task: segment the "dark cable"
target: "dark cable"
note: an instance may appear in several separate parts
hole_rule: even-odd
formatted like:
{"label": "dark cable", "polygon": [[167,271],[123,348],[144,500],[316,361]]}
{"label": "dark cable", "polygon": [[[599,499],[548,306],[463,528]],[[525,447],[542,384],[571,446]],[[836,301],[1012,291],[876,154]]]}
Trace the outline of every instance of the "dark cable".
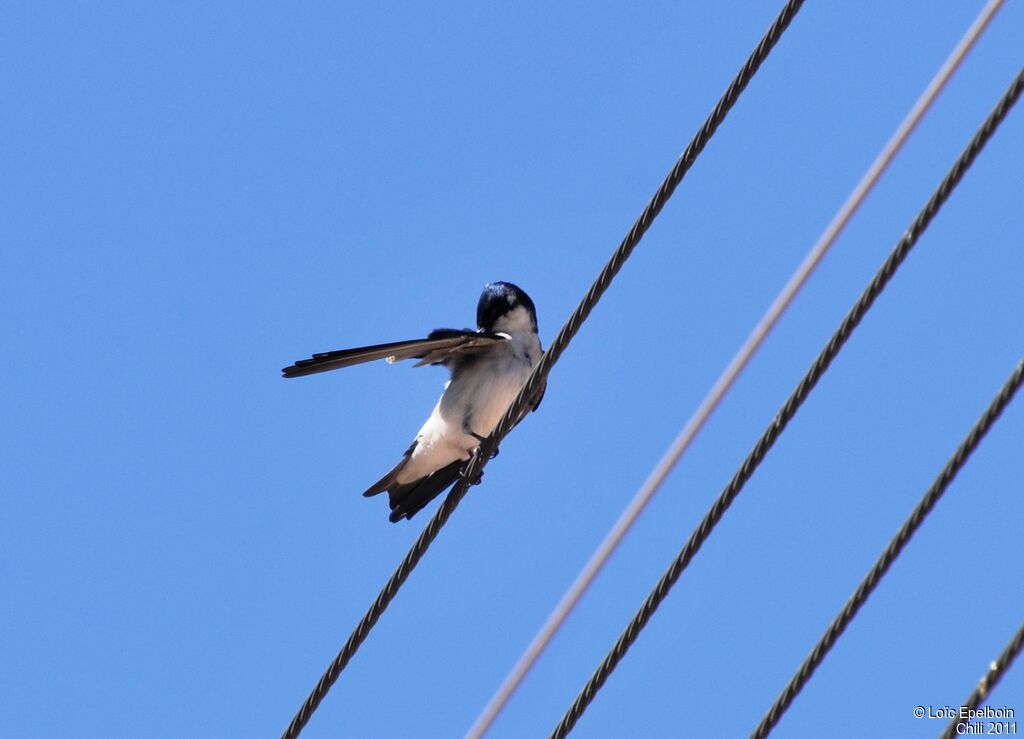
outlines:
{"label": "dark cable", "polygon": [[[974,691],[960,706],[974,710],[987,700],[990,693],[998,684],[1005,673],[1011,666],[1024,647],[1024,623],[1022,625],[1005,649],[991,665],[986,674],[982,677]],[[958,735],[956,727],[965,720],[958,717],[952,720],[939,739],[952,739]]]}
{"label": "dark cable", "polygon": [[1022,360],[914,509],[878,560],[863,580],[766,714],[750,737],[762,739],[768,735],[869,597],[913,535],[942,496],[949,485],[1024,381],[1024,360]]}
{"label": "dark cable", "polygon": [[659,606],[764,458],[880,294],[1019,97],[1024,87],[1024,70],[1022,70],[987,118],[852,308],[803,378],[787,400],[635,615],[552,732],[551,739],[562,739],[570,732]]}
{"label": "dark cable", "polygon": [[801,7],[805,0],[789,0],[673,167],[661,185],[532,372],[526,383],[495,428],[469,462],[464,473],[357,626],[318,682],[284,733],[281,739],[293,739],[297,737],[352,657],[468,490],[468,480],[477,480],[500,442],[525,412],[546,380],[549,373],[673,193]]}

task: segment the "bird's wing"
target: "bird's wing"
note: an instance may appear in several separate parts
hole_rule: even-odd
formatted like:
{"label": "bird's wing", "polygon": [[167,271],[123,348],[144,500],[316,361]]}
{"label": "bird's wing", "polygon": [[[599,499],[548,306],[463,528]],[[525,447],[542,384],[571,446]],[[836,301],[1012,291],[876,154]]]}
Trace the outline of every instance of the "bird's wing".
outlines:
{"label": "bird's wing", "polygon": [[508,338],[502,335],[465,329],[436,329],[426,338],[348,349],[316,354],[311,358],[297,361],[292,365],[281,370],[285,378],[298,377],[333,370],[380,359],[386,359],[390,362],[413,358],[421,359],[416,366],[428,364],[443,364],[455,356],[478,353]]}

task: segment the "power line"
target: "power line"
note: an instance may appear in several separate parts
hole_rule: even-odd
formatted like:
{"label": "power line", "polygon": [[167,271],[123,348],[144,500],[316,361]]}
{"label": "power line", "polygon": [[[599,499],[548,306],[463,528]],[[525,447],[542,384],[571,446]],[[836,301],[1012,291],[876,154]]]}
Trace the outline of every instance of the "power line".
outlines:
{"label": "power line", "polygon": [[[635,496],[587,564],[468,731],[466,739],[479,739],[489,728],[617,546],[654,493],[671,466],[663,463]],[[772,307],[778,312],[772,321],[764,320],[715,386],[683,433],[679,455],[700,429],[731,385],[791,299],[791,295],[783,304]],[[761,40],[698,134],[698,138],[721,113],[722,117],[785,30],[802,5],[804,0],[790,0]],[[815,260],[805,265],[808,274],[816,264]],[[686,158],[685,152],[675,166],[679,166]],[[792,288],[793,295],[800,288],[798,284]]]}
{"label": "power line", "polygon": [[281,739],[293,739],[298,736],[368,634],[467,492],[470,480],[477,480],[501,441],[520,418],[544,384],[549,373],[642,238],[727,115],[802,5],[805,0],[789,0],[767,34],[763,38],[670,171],[652,198],[532,372],[524,386],[488,438],[483,441],[459,480],[451,491],[318,682],[283,734]]}
{"label": "power line", "polygon": [[683,547],[557,725],[551,736],[561,738],[569,733],[638,636],[745,485],[874,302],[881,293],[1018,98],[1024,85],[1023,69],[958,159],[841,323],[833,335]]}
{"label": "power line", "polygon": [[[977,709],[982,703],[986,701],[990,693],[998,684],[1005,673],[1011,666],[1024,647],[1024,625],[1023,623],[1008,645],[996,660],[991,663],[989,669],[979,682],[976,688],[960,706],[971,709]],[[939,739],[952,739],[958,735],[957,725],[964,721],[958,717],[952,720]]]}
{"label": "power line", "polygon": [[990,0],[945,62],[895,132],[738,352],[720,376],[666,453],[633,498],[554,609],[467,733],[468,739],[476,739],[483,734],[506,704],[615,550],[732,386],[863,201],[1001,5],[1002,0]]}
{"label": "power line", "polygon": [[1024,381],[1024,360],[1022,360],[935,480],[882,554],[771,707],[751,736],[754,739],[762,739],[768,735],[823,660],[831,648],[870,596],[895,560],[942,496],[947,488]]}

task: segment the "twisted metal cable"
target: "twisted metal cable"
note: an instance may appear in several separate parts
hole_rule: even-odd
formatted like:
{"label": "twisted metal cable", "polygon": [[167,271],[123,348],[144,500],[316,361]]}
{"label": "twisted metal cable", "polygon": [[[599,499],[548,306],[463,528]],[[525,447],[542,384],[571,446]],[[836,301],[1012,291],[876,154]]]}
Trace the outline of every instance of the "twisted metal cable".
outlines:
{"label": "twisted metal cable", "polygon": [[786,427],[904,260],[1024,90],[1024,70],[1022,70],[977,132],[862,294],[847,314],[836,331],[753,448],[635,615],[552,732],[551,739],[562,739],[570,732],[659,606]]}
{"label": "twisted metal cable", "polygon": [[865,577],[769,710],[750,737],[760,739],[767,736],[816,670],[832,647],[867,600],[903,549],[942,496],[947,488],[1024,381],[1024,360],[1022,360],[924,495],[870,571]]}
{"label": "twisted metal cable", "polygon": [[473,460],[468,476],[472,479],[472,473],[482,468],[485,460],[514,425],[543,384],[548,374],[613,280],[727,115],[803,4],[804,0],[789,0],[688,145],[573,313],[559,332],[524,386],[481,449],[483,453]]}
{"label": "twisted metal cable", "polygon": [[[1024,647],[1024,625],[1023,623],[1008,645],[995,661],[991,663],[988,671],[981,679],[973,692],[961,705],[963,708],[976,709],[987,700],[989,694],[998,684],[1005,673],[1011,666]],[[941,735],[939,739],[952,739],[958,735],[957,725],[964,721],[958,717],[952,720]]]}
{"label": "twisted metal cable", "polygon": [[762,39],[686,148],[588,291],[542,357],[525,384],[495,428],[469,462],[463,474],[361,620],[282,735],[282,739],[296,739],[359,647],[465,495],[469,486],[468,480],[477,480],[499,444],[525,412],[555,364],[694,163],[803,4],[804,0],[789,0],[767,33]]}

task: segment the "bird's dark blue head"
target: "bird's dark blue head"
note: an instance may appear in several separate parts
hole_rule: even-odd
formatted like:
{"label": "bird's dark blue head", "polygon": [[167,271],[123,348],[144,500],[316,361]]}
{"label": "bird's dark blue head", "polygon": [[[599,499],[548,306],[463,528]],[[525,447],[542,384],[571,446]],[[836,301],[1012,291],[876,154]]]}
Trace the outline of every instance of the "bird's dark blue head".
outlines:
{"label": "bird's dark blue head", "polygon": [[500,332],[531,331],[537,333],[537,319],[534,303],[526,293],[515,285],[507,282],[495,282],[485,286],[478,303],[477,314],[477,326],[482,330]]}

